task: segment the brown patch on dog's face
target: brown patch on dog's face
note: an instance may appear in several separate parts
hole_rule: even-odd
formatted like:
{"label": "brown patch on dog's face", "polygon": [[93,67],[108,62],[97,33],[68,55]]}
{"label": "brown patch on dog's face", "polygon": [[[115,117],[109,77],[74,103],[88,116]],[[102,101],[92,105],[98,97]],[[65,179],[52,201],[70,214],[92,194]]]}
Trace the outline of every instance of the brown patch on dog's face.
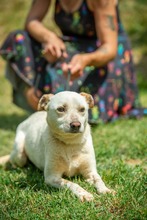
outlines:
{"label": "brown patch on dog's face", "polygon": [[48,103],[49,102],[51,97],[55,95],[51,94],[46,94],[44,95],[43,95],[39,101],[37,109],[39,111],[44,111],[45,110],[46,112]]}
{"label": "brown patch on dog's face", "polygon": [[89,107],[89,108],[93,108],[94,104],[94,102],[93,98],[90,94],[82,92],[82,93],[79,94],[83,96],[86,98],[86,102],[88,103]]}

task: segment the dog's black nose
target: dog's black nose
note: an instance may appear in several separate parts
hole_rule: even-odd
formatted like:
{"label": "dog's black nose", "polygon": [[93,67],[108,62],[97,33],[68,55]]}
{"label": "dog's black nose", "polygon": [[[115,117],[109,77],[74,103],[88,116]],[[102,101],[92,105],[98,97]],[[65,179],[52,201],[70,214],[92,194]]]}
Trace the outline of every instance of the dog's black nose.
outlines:
{"label": "dog's black nose", "polygon": [[78,132],[81,126],[81,123],[77,121],[70,123],[71,130],[74,132]]}

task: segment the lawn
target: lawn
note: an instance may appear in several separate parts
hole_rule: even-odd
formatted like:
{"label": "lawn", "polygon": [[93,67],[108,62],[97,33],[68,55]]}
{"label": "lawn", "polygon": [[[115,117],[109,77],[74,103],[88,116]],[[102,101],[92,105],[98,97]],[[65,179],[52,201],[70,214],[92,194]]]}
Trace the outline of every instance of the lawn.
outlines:
{"label": "lawn", "polygon": [[[140,220],[147,219],[147,190],[146,190],[147,176],[147,118],[143,118],[135,120],[122,119],[113,123],[105,125],[100,125],[96,127],[92,127],[92,133],[94,144],[98,171],[108,186],[117,191],[116,195],[98,195],[93,187],[88,184],[80,177],[72,178],[72,181],[79,184],[94,195],[94,201],[89,203],[81,203],[72,193],[65,189],[60,190],[47,186],[44,182],[43,174],[31,164],[22,169],[18,168],[5,171],[0,167],[0,220],[11,220],[9,219],[28,220],[62,219],[67,220],[71,219],[78,220],[93,220],[122,219],[129,220],[133,219]],[[147,99],[146,64],[145,59],[147,55],[146,33],[139,22],[145,22],[146,18],[136,17],[143,13],[147,7],[144,1],[129,1],[125,0],[121,2],[121,10],[124,12],[123,17],[126,27],[131,38],[132,42],[139,85],[141,103],[147,106]],[[10,152],[12,148],[16,128],[19,123],[28,116],[28,113],[18,108],[12,104],[11,95],[11,86],[4,76],[4,61],[0,59],[0,143],[0,155],[4,155]],[[2,13],[0,19],[0,43],[9,31],[17,27],[19,28],[22,26],[25,15],[29,5],[29,1],[15,0],[13,3],[7,0],[1,0],[0,10]],[[136,25],[132,22],[134,17],[138,19]],[[18,9],[18,14],[14,16],[14,9]],[[130,12],[133,14],[130,19]],[[140,9],[142,13],[137,12]]]}
{"label": "lawn", "polygon": [[[94,143],[98,170],[100,174],[109,187],[116,190],[117,194],[115,196],[109,195],[97,195],[95,189],[87,184],[81,177],[76,177],[71,180],[78,183],[94,195],[94,201],[90,203],[82,203],[70,192],[66,190],[58,190],[47,186],[44,182],[43,174],[31,164],[23,169],[18,168],[5,171],[1,168],[0,173],[0,219],[4,220],[5,219],[33,219],[80,219],[103,219],[146,219],[147,215],[146,204],[146,184],[147,178],[146,173],[147,169],[146,162],[147,155],[146,151],[147,141],[147,119],[137,120],[122,120],[104,126],[102,125],[92,128],[92,132]],[[19,110],[18,108],[11,104],[9,87],[8,82],[1,77],[2,86],[1,87],[1,94],[6,87],[5,97],[1,95],[2,104],[0,110],[0,155],[7,154],[12,148],[15,131],[17,124],[23,120],[27,116],[26,112]],[[146,94],[145,93],[141,93],[142,100],[147,101]]]}

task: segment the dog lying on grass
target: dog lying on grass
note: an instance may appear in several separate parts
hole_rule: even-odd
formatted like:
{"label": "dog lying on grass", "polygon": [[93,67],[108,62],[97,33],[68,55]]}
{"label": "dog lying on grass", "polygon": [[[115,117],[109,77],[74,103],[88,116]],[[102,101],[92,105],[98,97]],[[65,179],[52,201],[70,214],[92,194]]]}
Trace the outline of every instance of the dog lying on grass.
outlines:
{"label": "dog lying on grass", "polygon": [[96,169],[96,163],[89,123],[88,122],[88,109],[93,107],[93,99],[91,95],[84,93],[79,93],[66,91],[58,93],[55,95],[50,94],[46,95],[43,95],[38,104],[38,111],[32,115],[18,126],[13,150],[11,154],[0,158],[0,165],[9,162],[14,166],[22,167],[26,164],[28,159],[37,167],[44,172],[45,183],[58,188],[68,187],[81,201],[91,201],[94,196],[85,190],[77,184],[63,178],[64,175],[70,177],[79,174],[83,175],[87,182],[94,185],[98,193],[114,192],[106,187]]}

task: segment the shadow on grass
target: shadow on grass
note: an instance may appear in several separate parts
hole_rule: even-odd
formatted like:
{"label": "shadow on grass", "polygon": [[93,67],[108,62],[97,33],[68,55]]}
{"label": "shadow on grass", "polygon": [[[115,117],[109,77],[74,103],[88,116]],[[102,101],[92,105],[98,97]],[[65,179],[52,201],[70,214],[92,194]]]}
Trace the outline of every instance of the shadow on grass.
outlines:
{"label": "shadow on grass", "polygon": [[[10,183],[14,185],[13,186],[14,188],[18,188],[20,190],[24,190],[28,189],[35,192],[42,191],[49,194],[58,192],[61,190],[58,188],[56,188],[46,184],[45,182],[44,175],[43,171],[39,170],[33,163],[29,161],[25,167],[21,168],[13,168],[9,163],[6,169],[8,171],[12,173],[18,174],[18,178],[14,181]],[[75,181],[75,183],[77,179],[84,181],[84,178],[80,175],[71,177],[66,177],[64,178],[70,181]]]}
{"label": "shadow on grass", "polygon": [[44,180],[44,176],[43,171],[41,171],[37,168],[30,162],[24,167],[22,168],[12,168],[11,165],[8,165],[6,170],[12,173],[18,174],[18,179],[16,176],[16,180],[10,183],[12,184],[14,188],[17,188],[21,190],[25,190],[28,189],[35,192],[39,191],[43,191],[50,194],[53,192],[58,192],[59,190],[58,188],[52,187],[46,184]]}
{"label": "shadow on grass", "polygon": [[27,113],[23,115],[14,114],[8,115],[7,116],[4,112],[4,114],[0,114],[0,129],[15,131],[15,130],[19,123],[20,123],[28,117],[28,114]]}

